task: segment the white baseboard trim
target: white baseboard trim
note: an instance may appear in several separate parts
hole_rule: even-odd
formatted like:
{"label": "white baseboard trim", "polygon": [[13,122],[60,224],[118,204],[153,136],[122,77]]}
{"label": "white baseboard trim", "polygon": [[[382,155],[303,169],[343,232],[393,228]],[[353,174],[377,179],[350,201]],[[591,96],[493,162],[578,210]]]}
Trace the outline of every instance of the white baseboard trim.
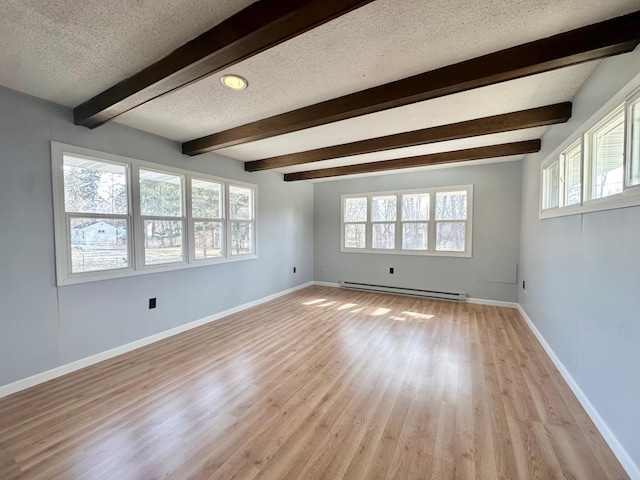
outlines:
{"label": "white baseboard trim", "polygon": [[536,337],[562,376],[577,398],[623,467],[632,480],[640,480],[640,468],[633,460],[603,419],[584,393],[537,328],[521,305],[517,304],[518,309],[530,329]]}
{"label": "white baseboard trim", "polygon": [[5,385],[0,387],[0,398],[7,396],[20,391],[56,378],[122,354],[192,329],[269,301],[312,285],[313,281],[297,286],[215,314],[197,320],[126,344],[52,369]]}
{"label": "white baseboard trim", "polygon": [[338,283],[329,282],[313,281],[313,285],[323,286],[330,287],[339,288],[342,286]]}
{"label": "white baseboard trim", "polygon": [[519,308],[519,304],[514,302],[510,302],[475,298],[468,297],[466,300],[467,303],[485,305],[490,306],[494,306],[510,308]]}

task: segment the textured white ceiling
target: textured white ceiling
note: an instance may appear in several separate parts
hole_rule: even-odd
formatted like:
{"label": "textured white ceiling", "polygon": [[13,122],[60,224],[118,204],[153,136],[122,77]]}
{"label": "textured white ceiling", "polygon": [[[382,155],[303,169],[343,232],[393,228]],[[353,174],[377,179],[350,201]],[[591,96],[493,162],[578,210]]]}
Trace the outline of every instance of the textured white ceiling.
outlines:
{"label": "textured white ceiling", "polygon": [[[116,121],[178,141],[184,141],[333,98],[638,10],[637,0],[435,0],[378,0],[243,62],[226,71],[144,105],[119,117]],[[0,0],[0,85],[71,107],[76,106],[162,57],[184,43],[249,5],[253,0],[119,0]],[[470,119],[570,100],[597,66],[597,62],[475,90],[218,151],[231,158],[250,160]],[[488,139],[473,139],[351,158],[288,168],[295,171],[369,160],[378,160],[441,150],[446,147],[467,148],[485,143]],[[250,85],[246,91],[235,92],[222,88],[218,78],[229,70],[247,77]],[[528,139],[541,135],[540,129],[503,135],[507,138]]]}
{"label": "textured white ceiling", "polygon": [[67,106],[74,107],[165,56],[183,44],[251,4],[254,0],[46,0],[0,0],[0,85]]}
{"label": "textured white ceiling", "polygon": [[389,82],[630,12],[638,8],[638,0],[536,0],[442,0],[436,1],[414,0],[377,0],[346,15],[238,64],[229,70],[244,76],[249,80],[249,88],[239,93],[224,89],[216,75],[125,114],[117,121],[181,141],[185,141],[273,115]]}

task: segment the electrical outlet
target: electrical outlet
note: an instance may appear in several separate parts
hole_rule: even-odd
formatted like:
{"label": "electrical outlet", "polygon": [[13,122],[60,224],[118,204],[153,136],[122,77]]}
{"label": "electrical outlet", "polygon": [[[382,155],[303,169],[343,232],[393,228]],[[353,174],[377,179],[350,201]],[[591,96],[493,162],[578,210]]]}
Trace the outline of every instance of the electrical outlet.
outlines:
{"label": "electrical outlet", "polygon": [[394,274],[394,268],[392,267],[389,268],[389,273],[392,274]]}
{"label": "electrical outlet", "polygon": [[156,307],[156,298],[150,298],[148,303],[149,305],[148,309],[155,309]]}

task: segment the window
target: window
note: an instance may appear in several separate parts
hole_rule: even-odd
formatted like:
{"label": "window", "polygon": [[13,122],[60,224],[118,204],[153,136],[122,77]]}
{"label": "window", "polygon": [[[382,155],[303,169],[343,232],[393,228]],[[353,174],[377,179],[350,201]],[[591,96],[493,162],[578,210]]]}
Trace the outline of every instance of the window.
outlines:
{"label": "window", "polygon": [[117,156],[52,142],[52,154],[56,255],[58,285],[63,285],[208,264],[256,257],[256,190],[255,186]]}
{"label": "window", "polygon": [[353,248],[362,249],[366,248],[366,224],[368,216],[368,201],[367,197],[357,197],[353,198],[344,198],[343,221],[344,244],[345,248]]}
{"label": "window", "polygon": [[628,96],[632,87],[627,86],[580,129],[579,138],[573,138],[563,144],[559,153],[554,153],[541,164],[541,203],[540,218],[574,214],[629,206],[640,205],[640,122],[640,91]]}
{"label": "window", "polygon": [[436,250],[446,252],[464,252],[465,248],[467,209],[467,191],[454,191],[452,192],[440,192],[436,193]]}
{"label": "window", "polygon": [[140,183],[140,207],[143,232],[144,265],[153,265],[176,262],[181,262],[184,257],[182,239],[184,230],[183,185],[183,176],[165,173],[166,172],[139,169]]}
{"label": "window", "polygon": [[629,165],[628,186],[640,185],[640,97],[630,103],[628,111],[628,127],[629,157]]}
{"label": "window", "polygon": [[402,217],[401,221],[402,231],[402,250],[427,251],[429,246],[428,240],[429,238],[428,232],[429,230],[430,204],[431,193],[418,193],[414,194],[402,194]]}
{"label": "window", "polygon": [[597,199],[621,193],[623,189],[624,167],[624,107],[621,106],[585,135],[588,146],[587,155],[585,162],[585,184],[588,190],[586,194],[588,199]]}
{"label": "window", "polygon": [[377,249],[382,249],[391,250],[395,249],[395,223],[397,211],[397,199],[396,195],[387,195],[383,196],[376,196],[372,197],[372,248]]}
{"label": "window", "polygon": [[107,162],[100,162],[87,158],[69,155],[63,160],[64,196],[64,227],[69,238],[68,247],[69,270],[73,273],[78,273],[105,270],[126,269],[130,266],[129,235],[131,220],[128,196],[128,184],[129,170],[127,165]]}
{"label": "window", "polygon": [[563,192],[564,195],[563,200],[563,205],[575,205],[580,203],[582,198],[581,163],[581,143],[578,141],[561,154],[561,158],[563,165],[563,172],[562,181],[564,185]]}
{"label": "window", "polygon": [[224,256],[224,233],[223,226],[224,222],[222,201],[223,183],[196,178],[192,178],[191,183],[192,218],[193,224],[192,229],[194,233],[194,258],[198,260],[210,258],[218,258]]}
{"label": "window", "polygon": [[545,208],[549,208],[558,207],[559,203],[559,192],[558,188],[559,184],[559,163],[556,161],[544,170],[544,181],[547,186],[545,189],[545,193],[546,193],[544,202]]}
{"label": "window", "polygon": [[419,255],[471,256],[471,238],[472,186],[463,186],[412,191],[390,192],[342,196],[341,252],[389,253]]}
{"label": "window", "polygon": [[240,255],[253,254],[254,211],[253,196],[253,190],[249,188],[229,186],[229,216],[231,220],[231,255],[235,256]]}

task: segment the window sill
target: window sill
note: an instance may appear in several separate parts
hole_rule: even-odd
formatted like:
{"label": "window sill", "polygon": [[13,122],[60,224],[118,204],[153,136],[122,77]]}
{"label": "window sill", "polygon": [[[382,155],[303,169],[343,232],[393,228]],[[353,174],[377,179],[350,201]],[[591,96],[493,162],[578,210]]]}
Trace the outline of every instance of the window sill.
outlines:
{"label": "window sill", "polygon": [[629,207],[640,206],[640,185],[637,186],[631,187],[619,194],[603,198],[586,201],[581,205],[576,205],[565,207],[543,210],[539,212],[539,220],[551,218],[603,211]]}
{"label": "window sill", "polygon": [[443,257],[472,258],[472,251],[458,252],[445,252],[423,251],[399,250],[367,249],[355,249],[341,248],[339,253],[348,253],[384,255],[395,255],[418,256]]}
{"label": "window sill", "polygon": [[227,258],[217,258],[202,260],[195,260],[193,263],[179,262],[163,265],[155,265],[143,267],[142,269],[136,270],[132,268],[118,269],[107,271],[76,273],[61,279],[57,283],[58,287],[107,280],[131,277],[141,275],[151,274],[202,267],[234,262],[258,259],[259,257],[253,254],[244,255]]}

